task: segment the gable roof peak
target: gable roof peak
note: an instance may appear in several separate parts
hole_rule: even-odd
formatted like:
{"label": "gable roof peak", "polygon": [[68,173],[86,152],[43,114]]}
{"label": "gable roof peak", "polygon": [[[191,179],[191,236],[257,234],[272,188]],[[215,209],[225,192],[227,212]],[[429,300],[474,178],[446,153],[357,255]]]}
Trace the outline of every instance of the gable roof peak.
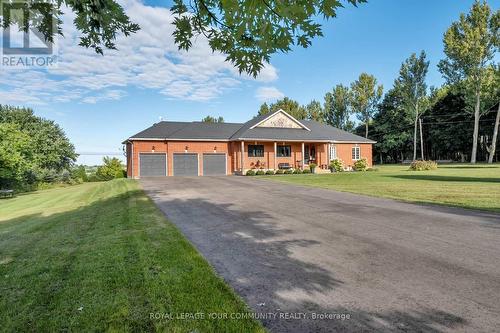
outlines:
{"label": "gable roof peak", "polygon": [[[249,129],[252,129],[257,127],[261,127],[294,128],[301,128],[310,131],[310,129],[301,122],[282,109],[279,109],[264,115],[264,117],[250,127]],[[293,126],[277,125],[273,123],[269,126],[265,126],[268,121],[272,118],[276,117],[278,113],[282,114],[291,121],[291,123],[296,125],[297,127]],[[283,123],[283,121],[280,122]]]}

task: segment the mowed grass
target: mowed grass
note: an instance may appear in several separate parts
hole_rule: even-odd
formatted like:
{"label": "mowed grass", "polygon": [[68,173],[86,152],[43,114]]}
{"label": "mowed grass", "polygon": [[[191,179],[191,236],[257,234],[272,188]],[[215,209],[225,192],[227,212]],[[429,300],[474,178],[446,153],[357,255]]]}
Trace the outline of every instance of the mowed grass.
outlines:
{"label": "mowed grass", "polygon": [[500,164],[489,165],[485,164],[472,165],[462,164],[451,164],[447,165],[440,165],[437,170],[427,171],[409,171],[407,165],[390,165],[376,166],[377,171],[336,173],[311,175],[307,174],[301,175],[283,175],[265,176],[266,179],[335,190],[388,198],[421,203],[430,203],[474,209],[486,210],[500,212]]}
{"label": "mowed grass", "polygon": [[[233,320],[207,319],[209,313],[247,313],[248,307],[215,273],[205,260],[144,194],[137,182],[129,180],[116,180],[104,183],[88,183],[71,187],[41,191],[0,201],[0,331],[17,332],[93,331],[176,332],[259,332],[264,330],[259,322],[249,319]],[[205,319],[180,319],[183,313],[204,313]],[[152,313],[170,314],[174,319],[151,318]]]}

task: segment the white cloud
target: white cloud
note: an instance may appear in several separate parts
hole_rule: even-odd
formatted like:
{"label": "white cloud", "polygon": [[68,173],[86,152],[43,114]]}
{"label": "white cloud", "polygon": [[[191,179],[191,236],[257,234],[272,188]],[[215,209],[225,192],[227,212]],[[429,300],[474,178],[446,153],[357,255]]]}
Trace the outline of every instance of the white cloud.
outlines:
{"label": "white cloud", "polygon": [[206,39],[200,36],[195,39],[193,48],[188,52],[179,51],[173,40],[172,33],[174,28],[171,24],[173,17],[170,11],[165,8],[147,6],[137,0],[123,0],[122,4],[132,21],[140,25],[141,30],[127,37],[119,36],[116,42],[117,50],[105,50],[105,56],[98,55],[92,50],[79,46],[79,33],[73,25],[74,14],[69,11],[65,13],[63,27],[64,37],[58,37],[59,58],[58,67],[46,69],[22,69],[1,70],[0,75],[1,88],[0,103],[13,103],[46,104],[52,102],[73,102],[96,103],[103,100],[115,100],[124,97],[127,87],[153,89],[169,98],[188,100],[205,101],[221,96],[224,92],[238,87],[243,80],[254,80],[258,82],[271,82],[278,78],[277,70],[271,65],[266,65],[256,79],[240,74],[230,63],[226,62],[224,55],[212,52]]}
{"label": "white cloud", "polygon": [[279,90],[275,87],[259,87],[256,93],[256,97],[259,101],[264,102],[272,101],[283,98],[286,95]]}

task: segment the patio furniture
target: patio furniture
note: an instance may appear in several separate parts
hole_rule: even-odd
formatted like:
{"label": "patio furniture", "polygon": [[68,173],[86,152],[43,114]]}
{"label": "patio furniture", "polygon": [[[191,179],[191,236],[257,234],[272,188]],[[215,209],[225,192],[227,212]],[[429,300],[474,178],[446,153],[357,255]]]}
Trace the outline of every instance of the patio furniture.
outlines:
{"label": "patio furniture", "polygon": [[279,163],[278,166],[279,169],[291,169],[291,167],[289,163]]}
{"label": "patio furniture", "polygon": [[0,198],[3,198],[14,197],[14,190],[0,190]]}

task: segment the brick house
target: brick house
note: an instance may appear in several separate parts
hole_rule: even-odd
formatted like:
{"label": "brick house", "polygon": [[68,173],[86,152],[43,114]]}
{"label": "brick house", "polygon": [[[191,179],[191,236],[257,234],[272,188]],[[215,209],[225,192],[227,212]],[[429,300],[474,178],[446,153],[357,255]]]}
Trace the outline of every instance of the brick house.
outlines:
{"label": "brick house", "polygon": [[376,142],[318,122],[309,120],[298,120],[281,110],[255,118],[243,124],[237,123],[172,122],[166,121],[159,122],[124,141],[127,155],[127,173],[129,178],[135,178],[157,176],[192,176],[241,174],[250,169],[275,170],[279,168],[307,168],[310,163],[315,163],[319,171],[326,171],[330,161],[337,158],[343,161],[345,167],[350,168],[357,159],[366,158],[370,167],[372,163],[372,145]]}

